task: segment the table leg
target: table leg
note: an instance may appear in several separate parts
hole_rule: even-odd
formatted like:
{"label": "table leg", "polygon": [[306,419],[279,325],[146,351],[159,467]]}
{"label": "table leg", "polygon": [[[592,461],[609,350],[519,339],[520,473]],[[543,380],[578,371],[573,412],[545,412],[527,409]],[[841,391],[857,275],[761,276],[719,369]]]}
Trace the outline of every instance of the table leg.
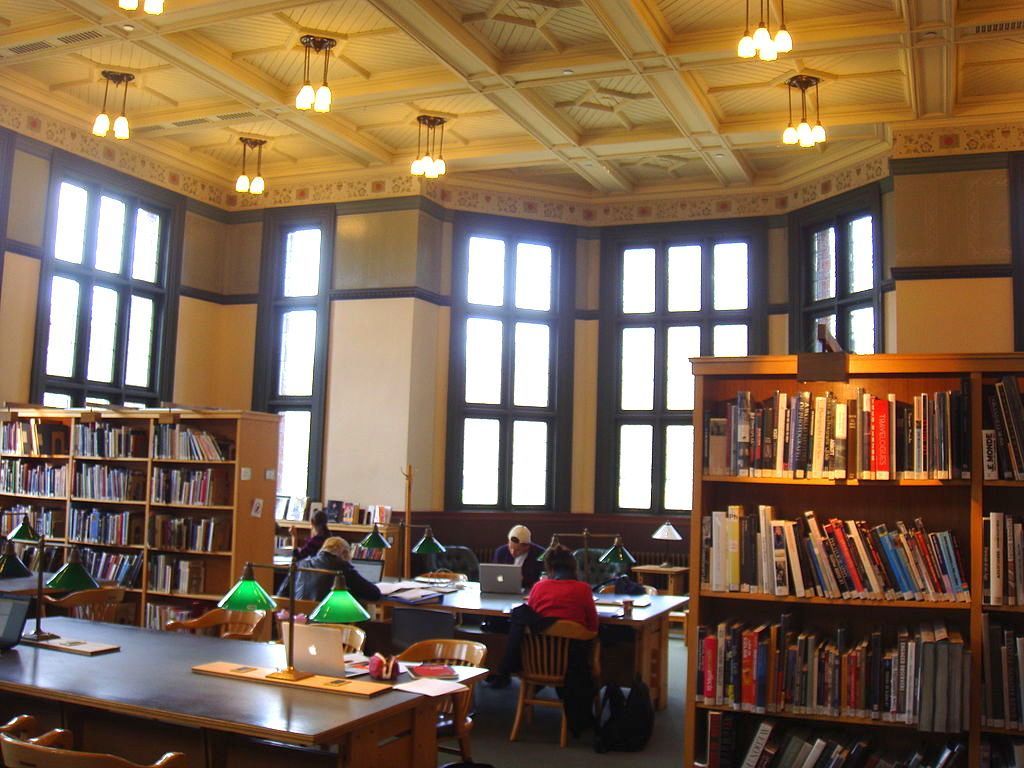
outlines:
{"label": "table leg", "polygon": [[638,628],[635,655],[635,667],[641,678],[650,688],[652,700],[656,710],[666,709],[668,702],[667,688],[668,682],[668,620],[666,616],[645,623]]}
{"label": "table leg", "polygon": [[408,766],[412,768],[434,768],[437,763],[436,701],[431,697],[422,696],[418,699],[414,707],[386,718],[376,720],[350,734],[339,750],[338,768],[365,768],[369,766]]}

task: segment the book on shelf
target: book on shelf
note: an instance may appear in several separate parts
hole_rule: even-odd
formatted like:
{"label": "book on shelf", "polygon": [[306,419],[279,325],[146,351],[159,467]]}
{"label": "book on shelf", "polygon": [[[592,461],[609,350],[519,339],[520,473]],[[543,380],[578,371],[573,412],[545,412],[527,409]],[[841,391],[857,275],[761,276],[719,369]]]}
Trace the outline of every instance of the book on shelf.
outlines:
{"label": "book on shelf", "polygon": [[121,587],[134,588],[138,586],[143,562],[141,553],[126,554],[83,547],[81,551],[82,564],[98,582],[112,582]]}
{"label": "book on shelf", "polygon": [[227,517],[201,517],[188,516],[184,517],[158,513],[153,515],[150,525],[151,537],[150,545],[157,548],[211,552],[221,552],[230,549],[231,527]]}
{"label": "book on shelf", "polygon": [[985,407],[983,411],[983,440],[995,441],[994,468],[990,468],[986,461],[986,479],[1024,480],[1024,407],[1015,376],[1004,376],[985,392]]}
{"label": "book on shelf", "polygon": [[342,510],[343,502],[339,500],[328,500],[325,505],[324,509],[327,520],[330,523],[337,523],[342,521]]}
{"label": "book on shelf", "polygon": [[929,531],[921,518],[915,518],[911,526],[898,519],[891,527],[884,523],[873,525],[861,520],[819,519],[814,511],[807,510],[796,520],[776,519],[774,506],[758,505],[756,514],[739,505],[729,505],[726,510],[715,510],[701,519],[701,589],[705,592],[738,592],[777,596],[818,597],[833,599],[901,600],[968,603],[970,599],[969,577],[956,536],[950,531]]}
{"label": "book on shelf", "polygon": [[0,464],[0,492],[11,494],[27,494],[50,497],[67,497],[67,466],[20,459],[1,459]]}
{"label": "book on shelf", "polygon": [[982,617],[982,672],[983,678],[982,723],[988,726],[1020,731],[1024,737],[1024,634],[1015,622],[986,612]]}
{"label": "book on shelf", "polygon": [[27,518],[33,529],[49,538],[63,538],[65,511],[61,508],[49,508],[28,504],[17,504],[3,509],[0,513],[0,535],[6,537]]}
{"label": "book on shelf", "polygon": [[145,497],[145,475],[143,471],[92,463],[88,464],[76,464],[74,479],[74,495],[83,498],[123,501],[143,501]]}
{"label": "book on shelf", "polygon": [[[965,379],[960,389],[914,395],[911,402],[900,402],[893,393],[872,394],[858,387],[854,397],[845,399],[830,390],[819,395],[806,390],[790,394],[777,390],[761,403],[752,400],[750,391],[740,390],[734,400],[707,409],[704,427],[704,472],[710,476],[732,476],[764,478],[893,480],[970,479],[970,405],[969,382]],[[1024,407],[1021,411],[1021,434],[1024,438]]]}
{"label": "book on shelf", "polygon": [[144,518],[140,512],[107,510],[91,508],[72,507],[69,513],[68,524],[68,538],[73,541],[125,546],[130,545],[141,545],[143,540]]}
{"label": "book on shelf", "polygon": [[116,425],[99,422],[75,424],[72,431],[72,443],[75,456],[102,458],[120,458],[145,457],[148,429],[137,426],[125,425]]}
{"label": "book on shelf", "polygon": [[188,506],[208,506],[214,504],[214,471],[210,469],[168,469],[161,466],[153,469],[152,492],[152,501],[157,503],[176,504]]}
{"label": "book on shelf", "polygon": [[177,424],[156,424],[153,436],[153,457],[160,459],[202,461],[222,461],[232,458],[234,454],[233,442],[218,437],[207,431]]}
{"label": "book on shelf", "polygon": [[68,438],[69,428],[66,424],[51,422],[34,418],[4,422],[0,427],[0,452],[8,454],[16,454],[37,456],[42,455],[66,455],[68,451]]}
{"label": "book on shelf", "polygon": [[792,614],[783,613],[778,621],[754,624],[740,620],[727,620],[697,627],[697,703],[746,712],[857,718],[902,723],[927,732],[959,733],[969,728],[970,650],[960,632],[940,620],[920,622],[916,627],[897,627],[891,635],[876,628],[856,638],[842,625],[831,634],[798,627]]}
{"label": "book on shelf", "polygon": [[163,630],[168,622],[175,621],[185,621],[196,617],[198,611],[193,607],[183,608],[179,606],[151,602],[146,604],[145,623],[145,628]]}
{"label": "book on shelf", "polygon": [[205,563],[197,559],[181,558],[163,554],[150,555],[149,567],[149,589],[159,592],[176,593],[201,594],[205,592]]}
{"label": "book on shelf", "polygon": [[54,572],[61,566],[63,559],[63,549],[55,547],[45,546],[41,564],[40,557],[37,546],[29,544],[24,546],[20,556],[22,560],[29,569],[34,572],[38,571],[41,565],[43,571],[49,573]]}
{"label": "book on shelf", "polygon": [[305,496],[289,497],[286,513],[284,518],[289,521],[302,521],[306,520],[306,515],[309,502],[309,498]]}
{"label": "book on shelf", "polygon": [[981,743],[980,768],[1024,768],[1024,740],[1018,739],[994,738],[987,738]]}

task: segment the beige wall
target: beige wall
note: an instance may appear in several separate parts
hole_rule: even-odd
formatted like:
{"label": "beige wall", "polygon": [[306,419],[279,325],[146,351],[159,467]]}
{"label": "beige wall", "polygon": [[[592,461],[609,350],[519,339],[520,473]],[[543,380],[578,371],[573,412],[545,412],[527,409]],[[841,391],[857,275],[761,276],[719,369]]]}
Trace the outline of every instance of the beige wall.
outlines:
{"label": "beige wall", "polygon": [[[418,247],[420,242],[420,227],[422,212],[414,210],[342,215],[337,217],[333,289],[350,289],[412,286],[417,284]],[[429,235],[424,234],[423,238],[429,241]]]}
{"label": "beige wall", "polygon": [[598,322],[594,320],[576,320],[575,325],[574,384],[573,388],[572,475],[571,512],[576,513],[592,514],[595,510],[594,488],[596,468],[597,404],[598,390]]}
{"label": "beige wall", "polygon": [[1013,350],[1012,305],[1012,280],[1008,278],[980,279],[912,280],[899,282],[895,291],[896,325],[896,349],[901,353],[969,352],[1005,352]]}
{"label": "beige wall", "polygon": [[788,232],[785,227],[773,227],[768,230],[768,285],[767,300],[769,304],[781,304],[789,301],[789,275]]}
{"label": "beige wall", "polygon": [[49,186],[50,165],[48,160],[16,149],[12,173],[12,190],[9,207],[7,236],[11,239],[37,246],[43,246]]}
{"label": "beige wall", "polygon": [[256,304],[224,305],[183,296],[180,301],[173,401],[183,405],[246,409],[251,408],[256,324]]}
{"label": "beige wall", "polygon": [[40,260],[11,253],[4,255],[3,279],[0,294],[0,327],[3,331],[0,335],[0,360],[4,361],[0,379],[0,401],[28,403],[30,395],[30,382],[33,357],[37,301],[39,289]]}

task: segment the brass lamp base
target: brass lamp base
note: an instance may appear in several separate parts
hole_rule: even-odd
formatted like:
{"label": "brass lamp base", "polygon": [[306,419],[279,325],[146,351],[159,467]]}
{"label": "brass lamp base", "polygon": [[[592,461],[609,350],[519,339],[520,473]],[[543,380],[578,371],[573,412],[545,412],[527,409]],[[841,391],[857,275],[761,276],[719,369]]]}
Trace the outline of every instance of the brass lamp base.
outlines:
{"label": "brass lamp base", "polygon": [[26,633],[22,636],[24,640],[34,642],[41,642],[59,638],[59,635],[53,633],[49,633],[41,631]]}
{"label": "brass lamp base", "polygon": [[267,679],[290,681],[298,681],[312,676],[312,673],[303,672],[298,670],[290,666],[266,675]]}

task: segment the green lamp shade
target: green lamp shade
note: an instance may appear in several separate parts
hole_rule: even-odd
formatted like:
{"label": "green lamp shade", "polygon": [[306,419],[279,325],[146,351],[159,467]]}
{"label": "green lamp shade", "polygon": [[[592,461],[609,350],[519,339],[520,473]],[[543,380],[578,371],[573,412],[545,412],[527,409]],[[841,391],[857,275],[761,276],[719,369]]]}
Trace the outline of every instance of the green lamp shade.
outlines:
{"label": "green lamp shade", "polygon": [[14,545],[12,541],[8,540],[5,546],[3,555],[0,555],[0,579],[5,579],[31,576],[31,572],[17,556],[14,550]]}
{"label": "green lamp shade", "polygon": [[366,549],[388,549],[392,546],[379,531],[377,524],[374,524],[373,529],[359,544]]}
{"label": "green lamp shade", "polygon": [[82,564],[78,550],[73,549],[67,563],[52,576],[46,585],[52,589],[63,592],[72,592],[99,588],[99,585]]}
{"label": "green lamp shade", "polygon": [[557,534],[552,536],[551,541],[547,549],[546,549],[538,556],[537,560],[543,563],[548,555],[555,550],[561,547]]}
{"label": "green lamp shade", "polygon": [[598,562],[608,564],[623,564],[631,566],[636,563],[636,560],[623,545],[620,538],[616,537],[614,544],[611,548],[601,555]]}
{"label": "green lamp shade", "polygon": [[30,524],[26,515],[17,527],[8,534],[8,540],[11,541],[25,543],[38,543],[40,537]]}
{"label": "green lamp shade", "polygon": [[433,536],[431,528],[428,527],[423,537],[414,546],[411,550],[413,554],[440,554],[445,552],[446,548]]}
{"label": "green lamp shade", "polygon": [[335,578],[335,582],[332,590],[316,607],[308,617],[309,622],[331,624],[348,624],[368,620],[370,616],[363,606],[348,592],[344,576],[339,573]]}
{"label": "green lamp shade", "polygon": [[218,607],[231,611],[273,610],[278,606],[274,600],[255,579],[251,563],[246,563],[241,578],[219,602]]}

